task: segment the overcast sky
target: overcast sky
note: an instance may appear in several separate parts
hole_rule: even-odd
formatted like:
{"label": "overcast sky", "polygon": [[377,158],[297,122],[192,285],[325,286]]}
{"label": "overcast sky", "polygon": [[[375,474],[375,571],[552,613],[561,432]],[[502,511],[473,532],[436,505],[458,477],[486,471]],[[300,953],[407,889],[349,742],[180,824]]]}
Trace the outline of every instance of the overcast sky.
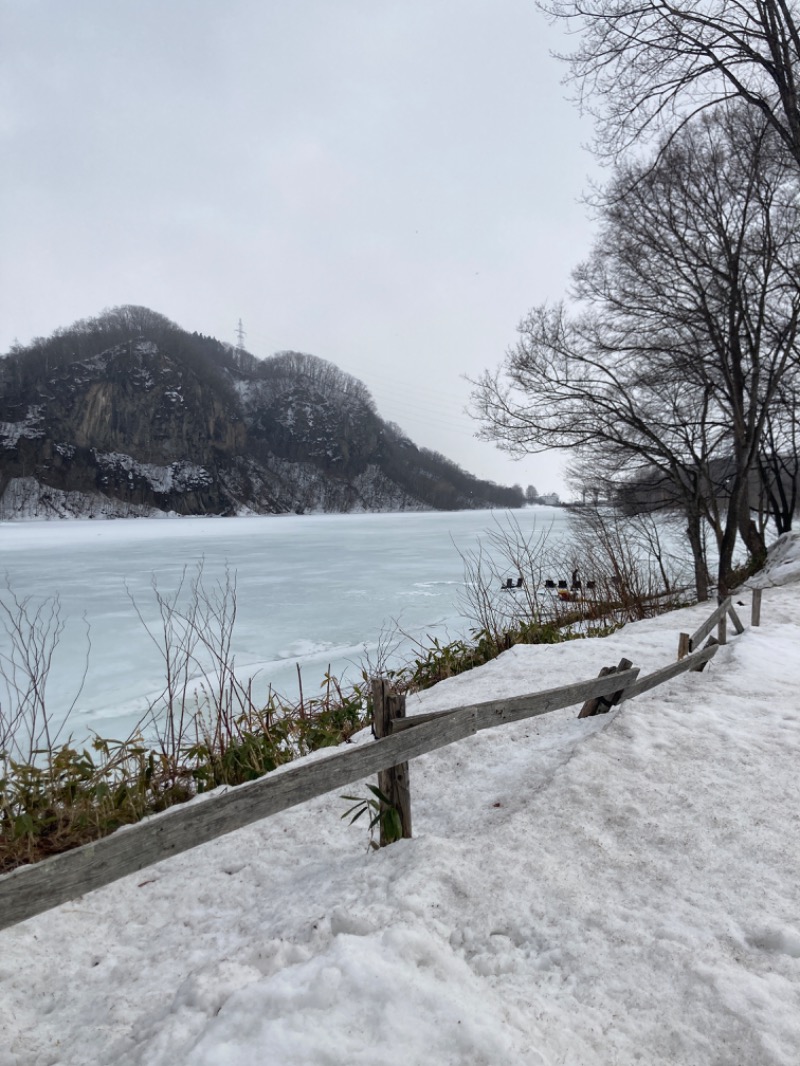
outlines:
{"label": "overcast sky", "polygon": [[566,45],[529,0],[0,0],[0,352],[116,304],[144,304],[185,326],[233,343],[239,318],[247,331],[246,347],[259,357],[290,348],[324,357],[366,382],[383,416],[398,423],[417,443],[437,449],[479,476],[561,491],[560,460],[534,457],[515,463],[473,436],[476,426],[464,413],[470,390],[463,378],[499,363],[528,307],[563,295],[572,269],[588,250],[592,232],[580,197],[596,168],[584,145],[592,132],[565,97],[562,65],[548,54]]}

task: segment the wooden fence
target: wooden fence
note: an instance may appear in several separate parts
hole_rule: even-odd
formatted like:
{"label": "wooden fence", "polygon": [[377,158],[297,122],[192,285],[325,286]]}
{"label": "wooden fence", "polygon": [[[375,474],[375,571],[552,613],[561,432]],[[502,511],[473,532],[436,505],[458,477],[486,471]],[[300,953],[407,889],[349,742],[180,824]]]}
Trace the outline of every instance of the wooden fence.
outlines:
{"label": "wooden fence", "polygon": [[[737,634],[744,633],[744,628],[732,603],[732,597],[728,596],[721,601],[716,609],[706,621],[691,635],[681,633],[679,637],[678,657],[679,661],[696,649],[699,643],[709,635],[716,625],[718,638],[710,638],[716,643],[723,645],[727,643],[727,620],[729,616]],[[751,624],[757,627],[760,623],[760,613],[762,589],[753,590]]]}
{"label": "wooden fence", "polygon": [[717,652],[724,638],[696,651],[691,649],[730,613],[738,633],[743,630],[728,598],[689,639],[689,648],[681,635],[680,659],[644,677],[626,660],[591,679],[519,697],[485,702],[405,718],[405,697],[395,695],[381,678],[372,685],[376,740],[340,748],[304,764],[284,766],[255,781],[175,807],[96,841],[0,876],[0,930],[158,862],[284,810],[377,773],[380,788],[401,813],[404,835],[411,836],[411,821],[407,761],[484,730],[582,703],[581,717],[604,712],[615,704],[642,694],[686,671],[701,669]]}

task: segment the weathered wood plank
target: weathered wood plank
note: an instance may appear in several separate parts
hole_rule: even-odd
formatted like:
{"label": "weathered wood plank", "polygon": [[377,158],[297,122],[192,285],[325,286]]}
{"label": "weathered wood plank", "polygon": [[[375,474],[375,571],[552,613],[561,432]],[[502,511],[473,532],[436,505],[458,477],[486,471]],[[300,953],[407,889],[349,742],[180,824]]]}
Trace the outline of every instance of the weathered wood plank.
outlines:
{"label": "weathered wood plank", "polygon": [[[586,718],[595,714],[601,700],[608,697],[595,695],[585,701],[578,715],[578,719]],[[598,677],[603,678],[613,673],[616,673],[616,668],[611,666],[603,666],[599,672]]]}
{"label": "weathered wood plank", "polygon": [[[412,833],[409,762],[404,762],[378,772],[378,787],[397,811],[400,817],[403,838],[411,838]],[[393,721],[405,718],[406,712],[406,695],[395,693],[387,678],[373,678],[372,683],[373,717],[373,727],[377,739],[391,735]],[[393,842],[382,819],[380,827],[380,846],[384,847]]]}
{"label": "weathered wood plank", "polygon": [[[712,647],[719,647],[720,645],[719,641],[713,636],[709,636],[702,650],[707,650]],[[697,663],[691,667],[691,671],[699,672],[705,669],[706,661],[701,659],[697,661]]]}
{"label": "weathered wood plank", "polygon": [[690,654],[682,659],[634,681],[625,691],[622,697],[621,702],[634,698],[668,681],[684,672],[698,669],[712,658],[717,652],[719,648],[718,643],[712,646],[704,648]]}
{"label": "weathered wood plank", "polygon": [[[461,709],[477,711],[477,726],[479,730],[544,714],[580,703],[591,697],[609,694],[627,686],[639,673],[638,667],[609,677],[593,678],[561,687],[519,697],[478,703]],[[393,733],[404,732],[418,728],[424,724],[443,719],[458,712],[456,708],[417,715],[393,722]]]}
{"label": "weathered wood plank", "polygon": [[396,720],[392,722],[392,735],[417,728],[419,726],[434,721],[443,719],[453,714],[458,708],[452,708],[445,710],[441,710],[417,714],[401,719]]}
{"label": "weathered wood plank", "polygon": [[728,614],[734,626],[734,628],[737,634],[742,634],[744,631],[744,627],[732,603],[728,610]]}
{"label": "weathered wood plank", "polygon": [[717,625],[717,639],[719,644],[723,645],[727,645],[727,620],[728,616],[727,613],[723,613],[719,618]]}
{"label": "weathered wood plank", "polygon": [[[608,712],[613,706],[620,702],[624,690],[620,688],[608,695],[594,697],[585,702],[578,716],[579,719],[585,718]],[[598,676],[603,677],[607,675],[618,675],[631,668],[633,664],[628,659],[623,657],[617,665],[612,667],[604,667]]]}
{"label": "weathered wood plank", "polygon": [[199,802],[176,807],[105,838],[0,877],[0,930],[122,877],[310,799],[476,733],[476,713],[473,708],[461,708],[445,719],[424,724],[415,730],[337,751],[312,763],[288,767]]}
{"label": "weathered wood plank", "polygon": [[760,625],[762,598],[762,594],[763,590],[760,588],[754,588],[752,595],[751,622],[751,627],[759,627]]}
{"label": "weathered wood plank", "polygon": [[690,638],[690,648],[695,649],[699,643],[709,635],[714,628],[730,609],[730,597],[726,597],[718,606],[712,614],[698,629]]}

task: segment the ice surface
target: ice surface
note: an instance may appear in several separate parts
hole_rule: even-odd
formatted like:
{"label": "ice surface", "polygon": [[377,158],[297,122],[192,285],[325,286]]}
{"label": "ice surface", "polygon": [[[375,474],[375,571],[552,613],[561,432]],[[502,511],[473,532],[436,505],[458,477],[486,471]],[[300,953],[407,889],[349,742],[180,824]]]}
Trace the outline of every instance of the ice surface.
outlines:
{"label": "ice surface", "polygon": [[[0,580],[4,571],[17,594],[37,599],[58,594],[66,629],[55,658],[47,700],[59,721],[74,700],[88,655],[88,677],[68,725],[78,739],[92,729],[109,738],[128,734],[163,687],[163,671],[159,652],[137,617],[134,602],[152,628],[159,624],[152,582],[167,595],[176,588],[186,567],[189,578],[202,560],[207,587],[222,579],[227,565],[236,576],[238,607],[234,646],[239,675],[256,677],[255,693],[265,695],[269,686],[294,694],[299,663],[306,693],[316,693],[328,669],[358,679],[360,662],[378,657],[381,643],[396,648],[396,659],[408,656],[416,640],[459,636],[468,628],[459,606],[464,570],[458,550],[473,550],[484,531],[504,516],[502,512],[427,513],[181,519],[0,523]],[[524,527],[551,528],[556,539],[565,529],[565,511],[536,507],[516,513]],[[0,654],[6,638],[0,629]]]}
{"label": "ice surface", "polygon": [[[682,675],[605,716],[579,721],[574,708],[485,732],[413,761],[411,783],[415,836],[377,853],[367,850],[365,833],[340,820],[346,805],[333,793],[205,845],[0,933],[0,1065],[5,1066],[246,1066],[395,1066],[796,1066],[800,1058],[800,876],[798,759],[800,755],[800,549],[794,537],[782,549],[781,583],[767,582],[760,626],[730,640],[703,673]],[[710,610],[702,606],[628,626],[608,638],[515,649],[479,670],[449,680],[411,702],[411,713],[514,694],[587,678],[625,654],[647,672],[674,659],[679,631],[694,631]],[[751,593],[744,591],[740,616],[747,621]]]}

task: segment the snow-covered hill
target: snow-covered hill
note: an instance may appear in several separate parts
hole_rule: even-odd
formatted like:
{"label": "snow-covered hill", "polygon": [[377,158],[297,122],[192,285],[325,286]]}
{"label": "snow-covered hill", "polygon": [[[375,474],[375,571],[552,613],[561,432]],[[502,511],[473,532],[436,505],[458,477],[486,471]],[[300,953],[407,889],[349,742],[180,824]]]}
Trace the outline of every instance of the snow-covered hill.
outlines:
{"label": "snow-covered hill", "polygon": [[[367,849],[365,832],[340,820],[346,803],[332,794],[157,866],[0,934],[0,1065],[5,1066],[163,1066],[322,1066],[611,1066],[795,1066],[800,1059],[800,777],[800,543],[791,535],[781,541],[764,579],[762,626],[730,640],[703,674],[686,674],[602,717],[579,721],[574,709],[489,731],[415,761],[411,768],[415,837],[377,853]],[[710,611],[702,606],[625,627],[610,638],[517,648],[480,670],[452,679],[418,698],[414,708],[429,710],[550,687],[589,676],[626,654],[647,673],[675,658],[678,631],[695,629]],[[750,593],[743,591],[739,611],[748,620]]]}

